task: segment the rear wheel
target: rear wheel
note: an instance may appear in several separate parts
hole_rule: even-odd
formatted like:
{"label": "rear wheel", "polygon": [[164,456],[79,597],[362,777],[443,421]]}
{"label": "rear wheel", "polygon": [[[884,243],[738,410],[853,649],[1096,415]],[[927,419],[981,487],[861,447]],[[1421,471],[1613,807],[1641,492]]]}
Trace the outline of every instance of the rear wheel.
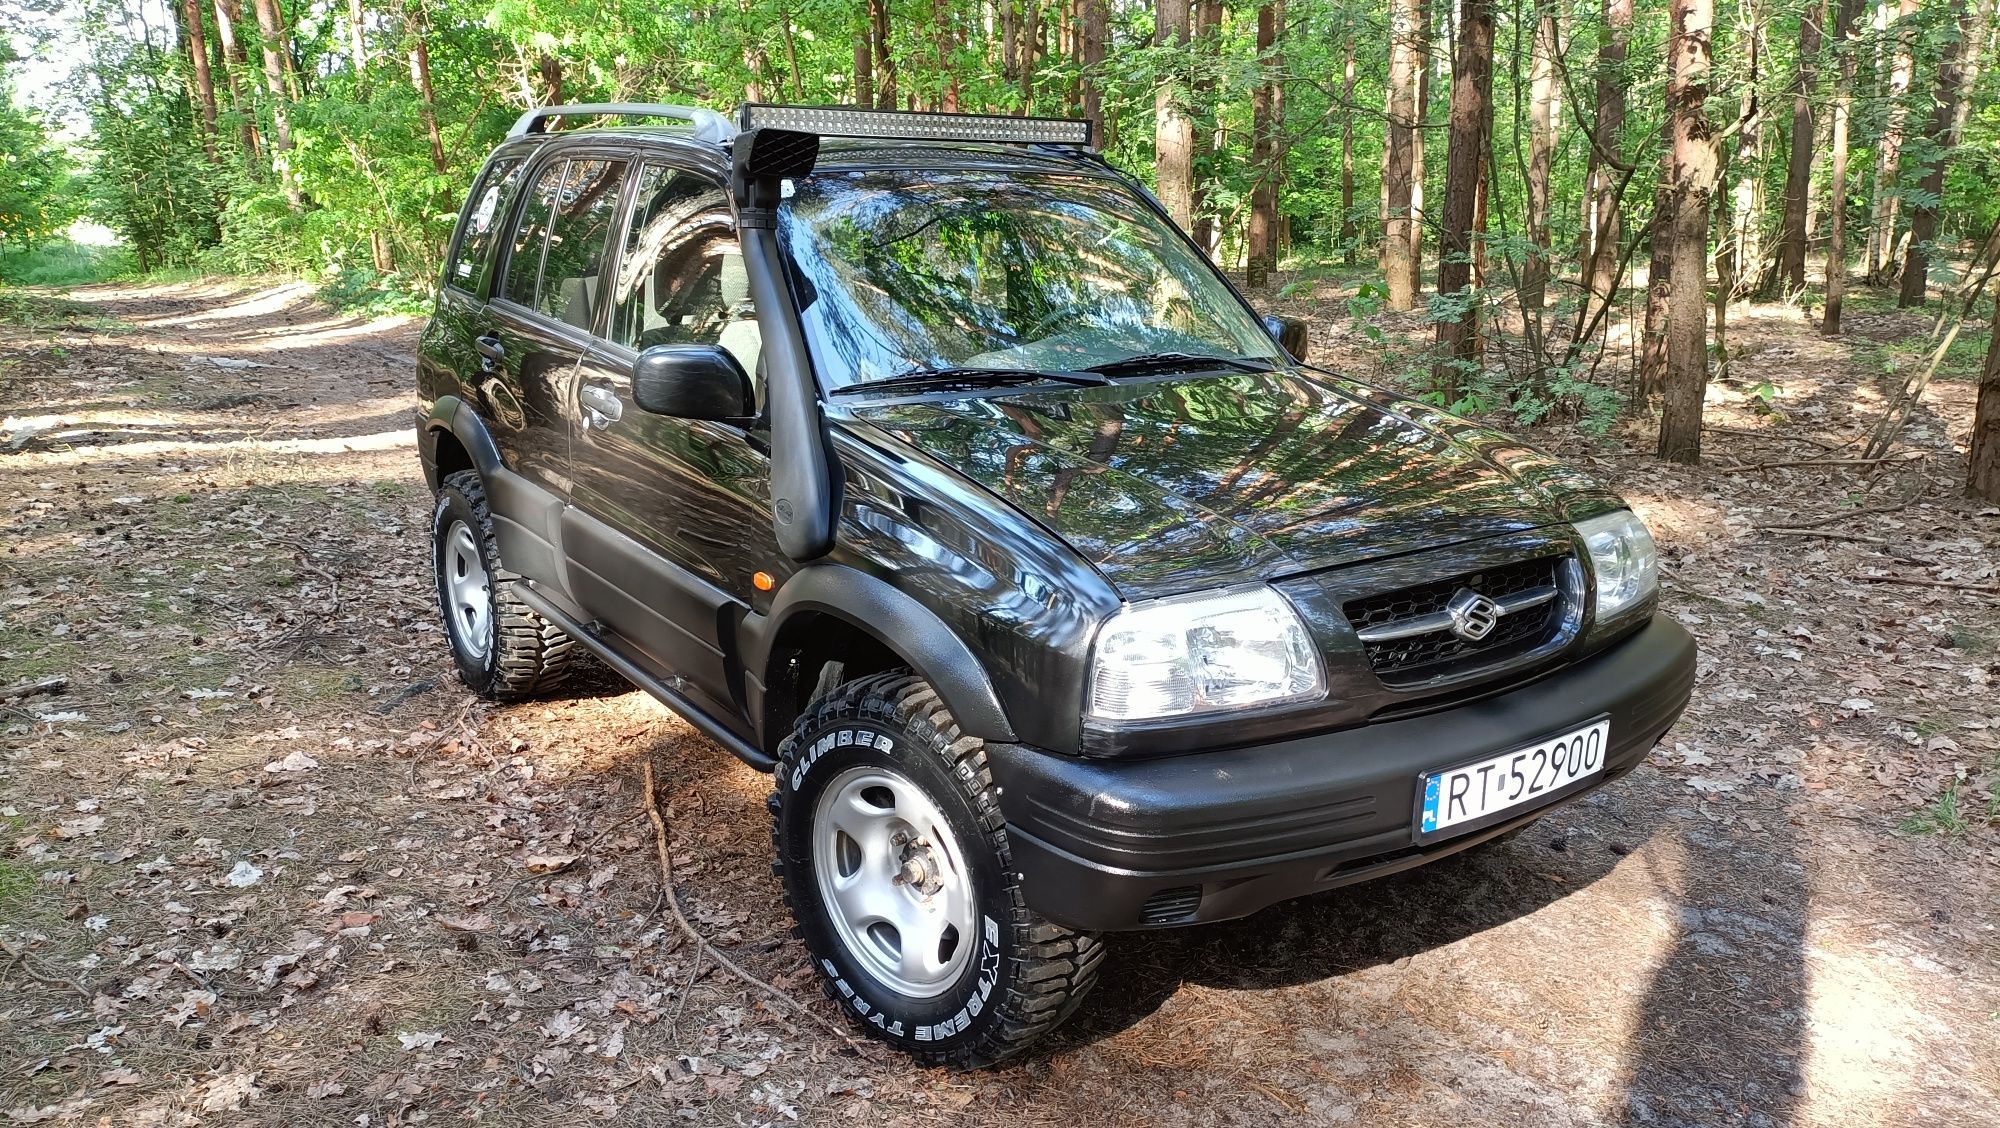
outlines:
{"label": "rear wheel", "polygon": [[575,645],[562,630],[533,612],[514,594],[520,578],[502,567],[481,480],[475,470],[464,470],[447,476],[438,489],[432,524],[433,556],[439,610],[455,666],[466,685],[481,695],[501,700],[519,700],[552,690],[565,679]]}
{"label": "rear wheel", "polygon": [[924,1064],[975,1067],[993,1064],[1026,1049],[1071,1014],[1094,983],[1104,950],[1096,936],[1050,923],[1026,907],[981,741],[964,736],[929,684],[907,673],[888,673],[841,684],[811,705],[781,749],[771,803],[778,868],[791,910],[831,998],[870,1033],[909,1052]]}

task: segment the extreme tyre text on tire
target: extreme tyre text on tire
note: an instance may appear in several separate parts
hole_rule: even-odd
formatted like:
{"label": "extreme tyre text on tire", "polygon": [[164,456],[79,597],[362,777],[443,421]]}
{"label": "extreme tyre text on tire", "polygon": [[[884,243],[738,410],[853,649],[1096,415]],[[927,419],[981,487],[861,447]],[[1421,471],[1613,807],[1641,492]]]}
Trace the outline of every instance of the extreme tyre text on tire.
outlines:
{"label": "extreme tyre text on tire", "polygon": [[[928,683],[904,671],[867,676],[841,685],[810,705],[780,749],[771,806],[777,871],[783,880],[787,902],[830,998],[869,1033],[907,1051],[923,1064],[975,1069],[1023,1051],[1070,1015],[1095,983],[1104,949],[1098,937],[1048,922],[1026,906],[982,742],[963,733]],[[866,778],[868,772],[920,787],[923,811],[942,817],[961,857],[955,860],[969,883],[973,922],[970,957],[929,997],[915,997],[892,988],[869,970],[866,958],[849,949],[824,897],[813,851],[825,838],[813,824],[822,794],[836,780]],[[899,886],[926,867],[906,864]]]}

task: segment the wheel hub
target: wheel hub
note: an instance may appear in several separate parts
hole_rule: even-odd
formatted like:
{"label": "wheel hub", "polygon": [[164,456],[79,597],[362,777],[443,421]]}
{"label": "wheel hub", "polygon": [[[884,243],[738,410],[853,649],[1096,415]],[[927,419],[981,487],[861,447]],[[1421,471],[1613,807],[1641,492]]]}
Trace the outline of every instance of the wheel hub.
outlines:
{"label": "wheel hub", "polygon": [[975,945],[973,889],[960,848],[936,803],[912,780],[892,768],[864,766],[846,769],[830,780],[815,806],[813,832],[815,874],[826,913],[842,945],[869,974],[897,992],[916,998],[932,998],[950,989],[971,958]]}
{"label": "wheel hub", "polygon": [[438,560],[441,576],[440,593],[445,617],[454,641],[466,655],[475,661],[484,660],[491,645],[492,618],[490,585],[480,545],[470,526],[463,521],[454,521],[447,532]]}

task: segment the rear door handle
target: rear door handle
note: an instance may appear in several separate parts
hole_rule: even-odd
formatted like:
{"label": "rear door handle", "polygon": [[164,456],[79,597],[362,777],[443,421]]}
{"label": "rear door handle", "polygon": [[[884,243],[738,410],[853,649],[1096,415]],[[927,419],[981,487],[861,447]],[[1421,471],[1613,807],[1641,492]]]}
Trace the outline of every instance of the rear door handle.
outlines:
{"label": "rear door handle", "polygon": [[594,384],[585,384],[578,391],[579,400],[585,410],[586,422],[595,428],[602,429],[622,417],[622,402],[614,390],[606,386]]}
{"label": "rear door handle", "polygon": [[482,372],[492,373],[498,365],[504,361],[505,351],[502,340],[488,334],[475,339],[475,348],[481,358],[480,365]]}

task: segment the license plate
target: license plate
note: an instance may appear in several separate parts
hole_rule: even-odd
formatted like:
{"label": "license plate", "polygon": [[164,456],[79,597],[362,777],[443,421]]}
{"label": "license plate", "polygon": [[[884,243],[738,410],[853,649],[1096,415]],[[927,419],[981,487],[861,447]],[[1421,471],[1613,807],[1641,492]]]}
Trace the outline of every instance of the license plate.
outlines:
{"label": "license plate", "polygon": [[1508,811],[1533,807],[1567,788],[1603,771],[1609,728],[1609,719],[1600,719],[1585,727],[1517,750],[1507,752],[1473,763],[1423,776],[1423,803],[1421,813],[1421,837],[1429,838],[1456,827],[1465,829]]}

